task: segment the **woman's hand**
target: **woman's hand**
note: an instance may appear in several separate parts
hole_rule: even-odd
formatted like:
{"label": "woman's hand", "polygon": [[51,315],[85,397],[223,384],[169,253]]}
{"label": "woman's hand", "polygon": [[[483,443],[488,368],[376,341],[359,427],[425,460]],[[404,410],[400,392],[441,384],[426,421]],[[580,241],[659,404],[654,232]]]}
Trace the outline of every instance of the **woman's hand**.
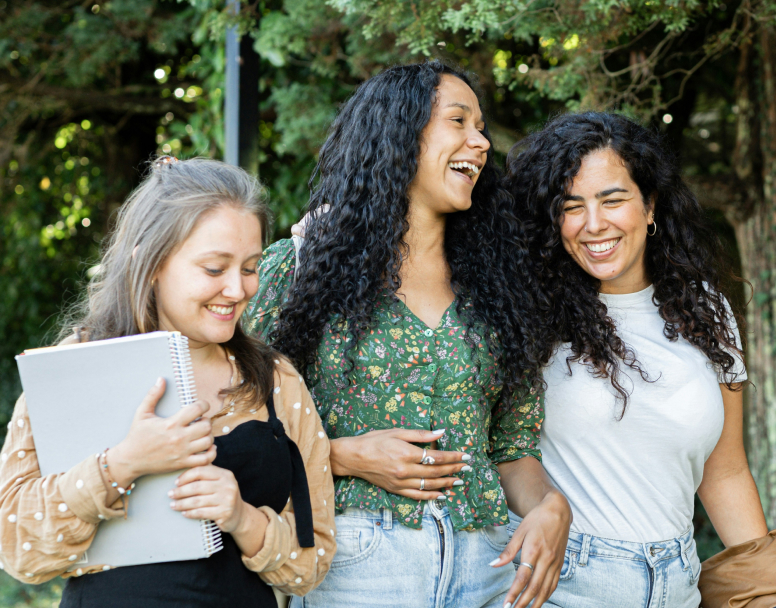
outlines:
{"label": "woman's hand", "polygon": [[108,453],[109,469],[114,480],[122,487],[126,487],[135,479],[143,475],[163,473],[210,464],[216,455],[210,419],[201,418],[210,408],[205,401],[198,401],[166,419],[155,415],[155,409],[166,388],[162,377],[147,394],[138,408],[127,436]]}
{"label": "woman's hand", "polygon": [[[291,235],[297,236],[301,238],[305,238],[306,227],[310,220],[311,213],[308,212],[296,223],[292,225],[291,230]],[[316,218],[318,213],[327,213],[330,208],[330,204],[323,204],[320,208],[316,214]]]}
{"label": "woman's hand", "polygon": [[185,517],[193,519],[206,519],[214,521],[223,532],[232,533],[241,525],[248,506],[242,499],[237,481],[231,471],[210,464],[189,469],[176,480],[177,487],[168,494],[175,501],[171,503],[171,508],[182,513]]}
{"label": "woman's hand", "polygon": [[527,566],[519,566],[514,581],[506,597],[505,606],[510,606],[520,596],[515,608],[525,608],[533,601],[532,608],[539,608],[551,595],[557,586],[564,560],[572,516],[568,501],[560,492],[555,491],[547,494],[543,501],[528,513],[518,527],[504,551],[489,565],[499,567],[509,564],[521,551],[520,563],[527,563],[533,565],[533,571]]}
{"label": "woman's hand", "polygon": [[[434,431],[387,429],[374,431],[355,437],[345,437],[332,440],[330,458],[334,476],[355,476],[366,480],[390,492],[417,500],[437,499],[446,496],[440,491],[456,485],[462,485],[463,481],[450,475],[469,469],[466,463],[471,455],[462,452],[427,450],[425,456],[433,458],[434,464],[421,464],[423,449],[411,444],[435,442],[445,431]],[[419,490],[423,479],[424,490]]]}

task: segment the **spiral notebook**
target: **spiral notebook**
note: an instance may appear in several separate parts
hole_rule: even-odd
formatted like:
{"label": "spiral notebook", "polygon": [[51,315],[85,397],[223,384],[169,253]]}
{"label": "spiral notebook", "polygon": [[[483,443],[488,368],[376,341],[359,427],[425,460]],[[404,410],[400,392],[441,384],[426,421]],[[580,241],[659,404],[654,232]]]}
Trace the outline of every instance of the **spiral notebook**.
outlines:
{"label": "spiral notebook", "polygon": [[[126,436],[137,408],[148,391],[160,376],[166,379],[166,390],[156,409],[157,416],[169,416],[196,399],[187,338],[176,332],[159,331],[134,336],[47,348],[29,350],[16,358],[26,399],[41,475],[64,472],[91,455],[96,455],[117,444]],[[128,500],[128,518],[101,522],[90,548],[73,566],[104,564],[114,567],[205,558],[222,548],[221,534],[214,522],[187,519],[170,508],[168,493],[180,471],[165,474],[141,477]]]}

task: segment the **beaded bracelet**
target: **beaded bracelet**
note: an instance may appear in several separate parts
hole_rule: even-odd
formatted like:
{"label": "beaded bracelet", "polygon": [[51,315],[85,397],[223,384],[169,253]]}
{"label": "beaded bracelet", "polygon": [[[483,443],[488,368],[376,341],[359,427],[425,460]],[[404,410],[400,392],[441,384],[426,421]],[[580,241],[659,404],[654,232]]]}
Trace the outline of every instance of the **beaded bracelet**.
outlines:
{"label": "beaded bracelet", "polygon": [[110,448],[106,448],[100,456],[100,462],[108,480],[110,487],[115,488],[121,496],[124,512],[124,518],[127,519],[127,498],[135,487],[135,483],[133,482],[126,488],[120,487],[117,482],[113,481],[110,474],[107,458],[107,454]]}

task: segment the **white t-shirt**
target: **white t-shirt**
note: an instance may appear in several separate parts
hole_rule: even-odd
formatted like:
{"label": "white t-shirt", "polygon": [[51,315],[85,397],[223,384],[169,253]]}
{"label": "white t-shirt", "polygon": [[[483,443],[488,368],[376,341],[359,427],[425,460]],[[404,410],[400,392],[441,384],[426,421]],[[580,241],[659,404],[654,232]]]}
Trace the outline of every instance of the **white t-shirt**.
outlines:
{"label": "white t-shirt", "polygon": [[[645,382],[633,369],[621,364],[622,384],[630,394],[624,417],[617,421],[622,408],[609,379],[595,378],[583,363],[571,363],[572,375],[568,374],[566,359],[571,353],[568,343],[561,346],[545,369],[544,376],[548,386],[545,399],[546,417],[540,444],[544,467],[554,483],[570,501],[574,519],[571,530],[612,539],[639,542],[648,542],[676,538],[692,525],[694,494],[701,482],[705,462],[718,442],[724,423],[724,409],[719,384],[723,381],[706,356],[683,338],[671,343],[663,334],[664,322],[652,300],[654,287],[636,293],[618,295],[604,294],[600,295],[617,327],[617,333],[635,353],[642,368],[654,382]],[[736,381],[747,379],[743,362],[736,356]]]}

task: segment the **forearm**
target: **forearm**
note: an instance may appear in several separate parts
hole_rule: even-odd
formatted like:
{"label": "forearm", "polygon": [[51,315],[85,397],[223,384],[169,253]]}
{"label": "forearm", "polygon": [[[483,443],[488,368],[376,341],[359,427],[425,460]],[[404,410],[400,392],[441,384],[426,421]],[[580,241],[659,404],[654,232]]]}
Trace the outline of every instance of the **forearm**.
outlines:
{"label": "forearm", "polygon": [[505,462],[498,465],[502,486],[504,490],[510,510],[522,517],[544,501],[556,501],[560,504],[568,504],[565,498],[551,482],[540,462],[535,458],[528,456],[518,460]]}
{"label": "forearm", "polygon": [[251,557],[257,555],[263,547],[267,528],[269,521],[265,514],[248,503],[243,503],[244,514],[239,525],[231,534],[244,556]]}
{"label": "forearm", "polygon": [[756,485],[748,468],[742,467],[738,472],[715,478],[706,476],[698,489],[698,494],[716,531],[725,546],[732,546],[767,535],[768,530]]}

